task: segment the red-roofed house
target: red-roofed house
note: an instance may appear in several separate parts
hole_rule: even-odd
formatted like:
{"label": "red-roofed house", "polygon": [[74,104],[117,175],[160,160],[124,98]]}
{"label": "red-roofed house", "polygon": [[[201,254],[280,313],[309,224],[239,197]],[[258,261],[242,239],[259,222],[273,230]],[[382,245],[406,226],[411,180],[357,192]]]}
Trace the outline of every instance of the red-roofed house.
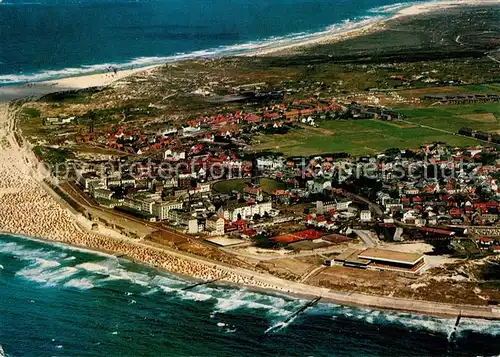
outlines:
{"label": "red-roofed house", "polygon": [[493,245],[493,240],[487,237],[482,237],[479,239],[479,243],[483,246],[489,246]]}
{"label": "red-roofed house", "polygon": [[247,122],[256,123],[261,122],[262,120],[262,118],[258,115],[254,114],[250,114],[246,116],[245,119]]}
{"label": "red-roofed house", "polygon": [[450,209],[449,213],[450,215],[455,217],[459,217],[461,216],[463,212],[458,208],[453,208],[451,209]]}

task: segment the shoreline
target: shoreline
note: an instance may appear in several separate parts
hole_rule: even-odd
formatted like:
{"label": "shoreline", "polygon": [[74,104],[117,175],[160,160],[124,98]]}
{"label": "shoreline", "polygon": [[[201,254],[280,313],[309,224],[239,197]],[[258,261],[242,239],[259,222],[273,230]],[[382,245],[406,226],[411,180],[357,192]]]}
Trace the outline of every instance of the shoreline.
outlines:
{"label": "shoreline", "polygon": [[[363,308],[398,313],[405,313],[451,319],[455,319],[459,316],[466,318],[494,321],[500,320],[500,316],[485,314],[481,306],[469,305],[461,305],[445,304],[436,302],[420,300],[410,300],[398,298],[390,298],[358,293],[352,293],[334,292],[329,289],[298,283],[290,282],[288,283],[303,285],[309,288],[309,290],[315,290],[319,289],[324,290],[325,295],[319,295],[310,291],[284,290],[275,288],[263,287],[234,282],[221,279],[212,283],[212,285],[237,289],[243,288],[249,291],[263,294],[283,296],[305,300],[310,300],[321,297],[320,303],[332,304],[342,306],[347,306],[357,308]],[[89,254],[103,255],[119,259],[123,259],[133,264],[157,270],[157,271],[176,276],[186,281],[195,283],[205,281],[204,279],[176,272],[171,271],[161,267],[151,265],[141,261],[137,261],[129,256],[118,256],[116,252],[114,253],[101,248],[96,248],[64,242],[54,241],[49,239],[26,236],[25,235],[0,231],[0,234],[14,237],[16,239],[33,241],[44,244],[51,245],[64,249],[79,250]],[[371,299],[389,299],[396,301],[418,305],[424,304],[428,306],[425,311],[410,306],[400,307],[388,306],[384,304],[363,303],[351,301],[337,297],[332,296],[333,292],[347,297],[351,297]],[[261,274],[255,272],[256,277]],[[284,279],[276,278],[279,281]],[[215,263],[216,266],[221,263]],[[472,310],[476,310],[475,314]]]}
{"label": "shoreline", "polygon": [[[475,305],[464,305],[441,303],[425,300],[414,300],[364,294],[343,292],[281,279],[274,276],[227,265],[166,248],[160,248],[151,243],[101,234],[89,230],[78,222],[77,215],[62,205],[62,201],[37,178],[37,161],[27,144],[19,147],[13,135],[15,126],[11,111],[0,106],[0,199],[0,229],[6,229],[2,225],[9,227],[11,231],[7,233],[45,242],[65,245],[111,255],[124,254],[123,258],[173,274],[201,280],[208,280],[215,278],[228,277],[216,283],[271,293],[277,293],[305,298],[322,296],[324,300],[335,304],[453,318],[459,316],[484,319],[500,319],[500,311],[493,312],[492,307]],[[97,74],[78,77],[68,77],[59,80],[39,83],[38,87],[52,92],[68,89],[80,89],[95,86],[107,85],[134,74],[153,70],[162,64],[118,72],[116,77]],[[489,0],[479,1],[445,1],[411,6],[414,10],[403,9],[400,16],[413,16],[412,11],[426,12],[445,3],[449,6],[463,6],[468,4],[481,5],[493,2]],[[318,42],[292,44],[293,48],[318,44]],[[35,210],[40,211],[40,217],[34,217]],[[314,41],[331,41],[323,38]],[[274,51],[281,51],[287,49],[281,48]]]}
{"label": "shoreline", "polygon": [[46,94],[56,91],[72,90],[106,86],[135,74],[151,71],[169,63],[176,63],[189,60],[212,59],[223,57],[248,57],[271,56],[284,56],[303,48],[342,41],[382,30],[387,23],[401,18],[454,8],[473,6],[499,6],[498,0],[429,0],[419,3],[400,4],[403,6],[389,17],[375,18],[376,11],[372,20],[367,19],[368,23],[364,24],[360,21],[354,28],[337,30],[327,29],[307,35],[303,38],[297,39],[291,38],[288,43],[276,44],[271,40],[265,40],[254,49],[241,53],[230,53],[206,57],[193,55],[192,57],[182,56],[175,60],[141,66],[133,68],[124,67],[116,72],[96,72],[88,74],[64,77],[48,80],[8,84],[0,86],[0,103],[2,99],[2,92],[15,92],[7,96],[7,101],[22,97],[40,94]]}

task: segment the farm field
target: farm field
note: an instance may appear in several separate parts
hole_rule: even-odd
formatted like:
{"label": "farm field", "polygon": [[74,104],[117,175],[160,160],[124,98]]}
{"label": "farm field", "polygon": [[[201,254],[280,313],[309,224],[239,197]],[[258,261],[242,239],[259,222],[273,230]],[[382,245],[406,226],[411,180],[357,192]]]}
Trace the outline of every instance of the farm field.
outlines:
{"label": "farm field", "polygon": [[[336,120],[320,123],[320,128],[308,128],[296,129],[284,135],[260,135],[256,138],[257,142],[251,149],[259,152],[265,150],[281,152],[287,155],[311,155],[324,153],[345,152],[355,156],[374,154],[390,148],[417,148],[425,143],[442,142],[452,146],[459,146],[476,145],[477,141],[427,128],[423,128],[406,122],[388,122],[377,120]],[[464,126],[460,123],[459,127]]]}

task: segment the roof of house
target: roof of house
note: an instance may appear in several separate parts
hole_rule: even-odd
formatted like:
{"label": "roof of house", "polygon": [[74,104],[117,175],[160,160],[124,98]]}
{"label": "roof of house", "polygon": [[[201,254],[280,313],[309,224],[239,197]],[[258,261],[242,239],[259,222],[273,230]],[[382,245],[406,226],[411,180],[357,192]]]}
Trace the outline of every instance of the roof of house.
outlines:
{"label": "roof of house", "polygon": [[423,258],[423,255],[419,253],[411,253],[401,252],[389,250],[374,248],[368,248],[359,254],[358,258],[376,260],[402,264],[409,264],[413,265]]}

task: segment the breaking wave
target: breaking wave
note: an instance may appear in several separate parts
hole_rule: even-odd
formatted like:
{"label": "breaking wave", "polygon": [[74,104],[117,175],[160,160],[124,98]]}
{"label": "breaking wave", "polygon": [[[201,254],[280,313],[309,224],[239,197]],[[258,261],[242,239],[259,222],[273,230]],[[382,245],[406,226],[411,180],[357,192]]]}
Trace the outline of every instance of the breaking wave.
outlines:
{"label": "breaking wave", "polygon": [[[454,331],[455,323],[455,319],[413,314],[409,313],[387,311],[345,306],[334,304],[318,304],[317,306],[306,311],[306,313],[332,314],[332,319],[336,320],[340,318],[344,318],[352,320],[358,320],[370,324],[382,326],[392,325],[396,325],[411,331],[423,331],[442,334],[444,336],[448,336]],[[500,336],[500,325],[498,322],[471,318],[462,318],[455,335],[459,337],[465,333],[476,333],[496,336]]]}
{"label": "breaking wave", "polygon": [[196,51],[185,53],[179,53],[168,56],[138,57],[122,63],[108,63],[85,65],[60,69],[47,70],[39,72],[18,74],[0,74],[0,85],[7,85],[54,80],[62,78],[103,73],[109,72],[110,68],[115,68],[121,70],[138,68],[191,59],[204,58],[216,58],[224,56],[235,56],[255,52],[269,50],[318,38],[328,35],[356,29],[379,21],[387,17],[380,11],[377,15],[365,16],[352,19],[348,19],[338,24],[334,24],[316,32],[303,32],[295,33],[283,36],[275,36],[249,42]]}
{"label": "breaking wave", "polygon": [[[211,316],[230,314],[242,310],[261,310],[270,322],[267,332],[278,332],[285,329],[292,324],[297,324],[296,319],[284,323],[290,315],[306,303],[306,300],[296,298],[280,294],[265,294],[242,288],[227,286],[201,285],[189,290],[181,290],[194,283],[182,278],[145,269],[136,271],[137,267],[112,256],[103,256],[82,250],[78,248],[74,250],[70,247],[61,248],[43,243],[27,240],[26,243],[0,239],[0,254],[13,258],[4,268],[8,272],[12,272],[17,277],[48,287],[82,290],[97,289],[108,289],[111,283],[117,281],[126,282],[132,290],[121,285],[120,289],[128,296],[135,295],[148,298],[165,296],[171,298],[210,304]],[[420,331],[449,336],[453,333],[455,320],[453,319],[344,306],[330,303],[320,303],[302,312],[304,316],[313,315],[330,316],[332,320],[339,321],[343,319],[370,324],[377,327],[394,326],[410,331]],[[476,333],[485,335],[500,336],[500,324],[484,320],[463,318],[454,336],[458,338],[470,333]],[[128,303],[140,303],[140,300],[129,300]]]}
{"label": "breaking wave", "polygon": [[[68,288],[75,288],[84,290],[102,286],[106,283],[119,280],[142,286],[150,286],[153,282],[175,284],[186,284],[181,280],[164,276],[150,276],[144,273],[131,271],[121,264],[118,258],[113,256],[78,248],[62,247],[55,245],[43,243],[46,247],[42,248],[32,248],[17,242],[6,242],[0,240],[0,254],[7,254],[24,263],[23,267],[15,272],[16,276],[42,285],[51,287],[60,286]],[[85,257],[76,258],[75,253],[83,253],[93,258],[101,258],[101,260],[86,262],[81,262]]]}
{"label": "breaking wave", "polygon": [[417,1],[415,2],[398,3],[394,4],[386,5],[373,8],[369,10],[370,13],[385,14],[394,14],[403,9],[406,8],[419,4],[422,4],[426,2],[422,1]]}
{"label": "breaking wave", "polygon": [[218,294],[214,293],[217,298],[217,302],[214,308],[214,313],[225,313],[243,308],[266,310],[268,314],[277,317],[286,317],[302,304],[301,300],[278,296],[261,294],[243,289],[222,289]]}

